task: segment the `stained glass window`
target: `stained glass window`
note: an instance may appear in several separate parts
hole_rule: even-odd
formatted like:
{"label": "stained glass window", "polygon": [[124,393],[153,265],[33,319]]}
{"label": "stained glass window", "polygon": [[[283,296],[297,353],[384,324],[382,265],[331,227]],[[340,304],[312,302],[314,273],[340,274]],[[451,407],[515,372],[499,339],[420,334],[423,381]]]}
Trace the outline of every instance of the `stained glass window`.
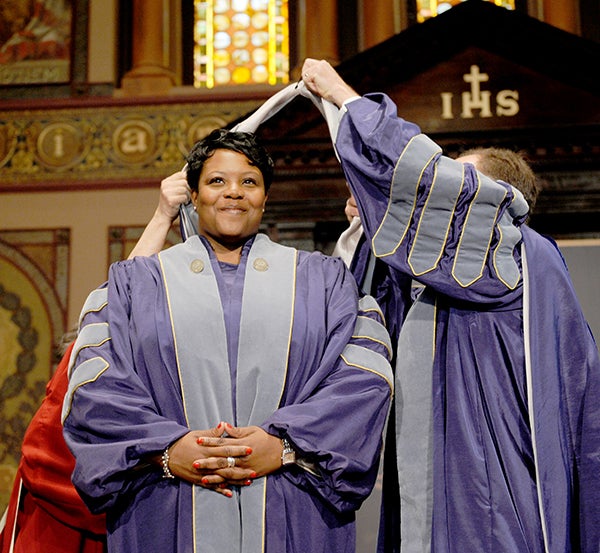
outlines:
{"label": "stained glass window", "polygon": [[289,82],[289,20],[287,0],[195,0],[194,29],[194,86],[210,88],[223,85],[268,84],[284,84]]}
{"label": "stained glass window", "polygon": [[[417,20],[419,23],[425,21],[425,20],[440,14],[465,0],[449,0],[445,1],[431,0],[416,0],[417,10]],[[513,10],[515,9],[515,0],[488,0],[499,6]]]}

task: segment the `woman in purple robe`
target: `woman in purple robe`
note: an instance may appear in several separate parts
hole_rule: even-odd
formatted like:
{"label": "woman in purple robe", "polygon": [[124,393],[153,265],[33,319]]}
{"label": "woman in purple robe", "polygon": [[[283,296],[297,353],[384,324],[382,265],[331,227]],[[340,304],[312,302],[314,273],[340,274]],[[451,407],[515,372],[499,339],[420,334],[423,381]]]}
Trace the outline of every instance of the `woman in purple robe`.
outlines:
{"label": "woman in purple robe", "polygon": [[64,436],[77,461],[72,480],[92,512],[106,512],[109,551],[128,551],[260,553],[353,552],[355,548],[355,512],[373,488],[392,389],[389,338],[378,306],[370,296],[361,297],[352,276],[339,259],[277,245],[258,232],[273,171],[272,160],[251,134],[216,131],[196,145],[188,158],[187,179],[198,218],[198,235],[155,256],[136,258],[112,265],[108,282],[90,294],[82,311],[78,338],[71,357],[69,390],[63,408]]}

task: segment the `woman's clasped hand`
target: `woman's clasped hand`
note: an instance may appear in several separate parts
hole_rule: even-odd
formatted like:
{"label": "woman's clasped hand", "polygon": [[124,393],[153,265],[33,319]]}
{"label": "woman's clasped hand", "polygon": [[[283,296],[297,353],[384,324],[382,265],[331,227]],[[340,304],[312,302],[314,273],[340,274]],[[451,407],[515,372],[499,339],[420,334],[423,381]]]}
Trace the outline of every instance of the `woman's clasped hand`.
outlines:
{"label": "woman's clasped hand", "polygon": [[208,430],[190,432],[172,444],[168,450],[169,458],[168,467],[173,475],[189,482],[215,491],[229,497],[233,496],[231,486],[249,486],[253,479],[273,472],[281,466],[281,455],[282,447],[280,439],[267,433],[258,426],[236,427],[222,421],[218,425]]}

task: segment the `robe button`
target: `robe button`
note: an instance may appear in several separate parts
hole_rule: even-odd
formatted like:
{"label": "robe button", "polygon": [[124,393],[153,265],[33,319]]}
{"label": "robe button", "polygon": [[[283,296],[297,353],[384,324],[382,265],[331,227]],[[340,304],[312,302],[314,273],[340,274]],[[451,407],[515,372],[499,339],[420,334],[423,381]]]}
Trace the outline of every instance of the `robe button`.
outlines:
{"label": "robe button", "polygon": [[190,267],[192,272],[197,273],[201,273],[204,269],[204,262],[200,259],[194,259],[191,263]]}
{"label": "robe button", "polygon": [[258,258],[254,260],[253,265],[254,269],[261,272],[267,271],[269,267],[268,262],[264,259],[262,258]]}

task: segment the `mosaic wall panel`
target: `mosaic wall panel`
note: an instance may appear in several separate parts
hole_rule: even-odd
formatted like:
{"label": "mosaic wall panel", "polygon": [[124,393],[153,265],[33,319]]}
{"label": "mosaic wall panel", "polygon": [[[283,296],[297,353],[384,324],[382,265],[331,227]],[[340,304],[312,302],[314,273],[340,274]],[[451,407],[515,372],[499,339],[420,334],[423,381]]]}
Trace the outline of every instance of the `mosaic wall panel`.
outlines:
{"label": "mosaic wall panel", "polygon": [[44,397],[46,385],[60,356],[60,341],[66,331],[69,272],[70,229],[52,229],[48,230],[24,230],[0,231],[0,514],[4,510],[11,490],[14,476],[20,457],[20,447],[25,430]]}

